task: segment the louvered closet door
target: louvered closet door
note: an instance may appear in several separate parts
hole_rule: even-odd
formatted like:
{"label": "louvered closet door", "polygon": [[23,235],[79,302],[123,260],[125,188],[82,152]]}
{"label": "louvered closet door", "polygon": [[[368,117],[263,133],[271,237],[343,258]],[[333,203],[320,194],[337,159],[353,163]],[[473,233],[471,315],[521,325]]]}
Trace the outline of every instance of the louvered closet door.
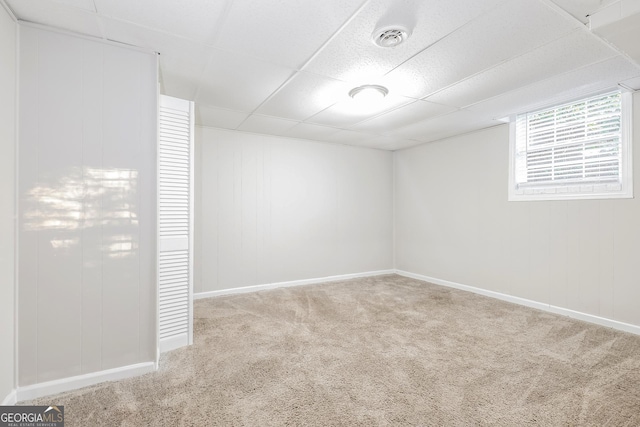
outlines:
{"label": "louvered closet door", "polygon": [[159,128],[159,308],[159,347],[161,352],[192,344],[192,339],[193,239],[193,102],[165,96],[160,97]]}

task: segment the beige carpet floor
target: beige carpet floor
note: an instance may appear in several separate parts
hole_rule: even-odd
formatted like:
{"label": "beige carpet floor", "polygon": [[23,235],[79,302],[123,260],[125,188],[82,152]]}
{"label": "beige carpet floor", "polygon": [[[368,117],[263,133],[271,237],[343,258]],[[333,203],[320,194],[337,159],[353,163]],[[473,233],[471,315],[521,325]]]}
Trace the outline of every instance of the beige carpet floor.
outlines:
{"label": "beige carpet floor", "polygon": [[195,345],[164,354],[159,372],[127,380],[107,383],[27,403],[65,405],[66,426],[122,425],[127,426],[384,426],[391,425],[424,426],[640,426],[640,337],[468,293],[393,275],[199,300],[195,302]]}

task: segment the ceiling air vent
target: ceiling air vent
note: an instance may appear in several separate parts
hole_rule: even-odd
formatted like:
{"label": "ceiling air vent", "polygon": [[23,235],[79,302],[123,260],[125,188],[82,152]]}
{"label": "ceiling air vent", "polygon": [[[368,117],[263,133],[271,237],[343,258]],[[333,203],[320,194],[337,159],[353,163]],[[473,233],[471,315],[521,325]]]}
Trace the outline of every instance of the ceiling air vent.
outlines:
{"label": "ceiling air vent", "polygon": [[410,31],[405,27],[395,25],[397,26],[388,26],[376,29],[372,35],[372,39],[375,44],[381,47],[388,48],[397,46],[405,41],[410,35]]}

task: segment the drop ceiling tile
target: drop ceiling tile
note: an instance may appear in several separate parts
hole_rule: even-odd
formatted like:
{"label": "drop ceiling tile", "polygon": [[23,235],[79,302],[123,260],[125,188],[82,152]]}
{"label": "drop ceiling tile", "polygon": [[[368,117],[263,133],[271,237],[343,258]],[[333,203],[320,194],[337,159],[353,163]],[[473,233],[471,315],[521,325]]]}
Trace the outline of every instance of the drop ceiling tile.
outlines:
{"label": "drop ceiling tile", "polygon": [[238,130],[257,133],[276,135],[285,135],[288,130],[295,126],[298,122],[279,118],[252,114],[238,127]]}
{"label": "drop ceiling tile", "polygon": [[424,143],[418,141],[405,139],[397,142],[385,148],[386,149],[391,151],[395,151],[407,148],[413,147]]}
{"label": "drop ceiling tile", "polygon": [[337,133],[340,130],[336,128],[306,123],[299,123],[290,129],[286,132],[285,136],[287,136],[304,139],[317,140],[323,140],[330,135]]}
{"label": "drop ceiling tile", "polygon": [[187,66],[187,61],[181,62],[174,57],[165,55],[160,57],[160,71],[162,86],[162,93],[171,96],[183,99],[194,100],[198,86],[196,82],[200,77],[201,69],[197,65],[191,64]]}
{"label": "drop ceiling tile", "polygon": [[34,0],[9,0],[7,3],[18,19],[25,21],[41,24],[85,35],[102,38],[102,32],[98,16],[94,13],[76,7],[68,6],[62,3],[48,1]]}
{"label": "drop ceiling tile", "polygon": [[196,104],[195,119],[197,125],[230,129],[236,129],[250,114],[224,109],[198,104]]}
{"label": "drop ceiling tile", "polygon": [[259,61],[249,57],[228,52],[214,49],[209,65],[205,71],[196,100],[204,104],[234,110],[246,112],[252,112],[289,78],[294,74],[293,70],[266,62]]}
{"label": "drop ceiling tile", "polygon": [[374,140],[378,136],[370,134],[361,132],[357,132],[348,130],[341,130],[337,132],[324,138],[325,141],[348,145],[369,146],[370,141]]}
{"label": "drop ceiling tile", "polygon": [[428,97],[429,101],[438,102],[463,107],[547,78],[616,56],[617,54],[613,49],[583,28],[579,28],[568,35],[499,65],[475,75]]}
{"label": "drop ceiling tile", "polygon": [[292,68],[300,67],[321,47],[360,6],[363,0],[325,0],[321,1],[283,0],[275,1],[234,0],[216,43],[216,47],[242,53]]}
{"label": "drop ceiling tile", "polygon": [[[614,15],[614,21],[605,25],[595,28],[592,27],[593,32],[604,38],[620,50],[625,53],[638,64],[640,64],[640,43],[637,42],[640,40],[640,10],[628,11],[630,15],[624,15],[623,10]],[[640,9],[640,1],[635,0],[628,2]],[[618,8],[622,9],[626,3],[621,3]]]}
{"label": "drop ceiling tile", "polygon": [[498,118],[524,112],[567,101],[599,91],[616,88],[618,82],[638,77],[640,76],[640,70],[621,55],[599,63],[589,65],[580,69],[576,70],[544,80],[479,103],[467,108],[468,111],[487,114],[493,117]]}
{"label": "drop ceiling tile", "polygon": [[174,1],[175,0],[94,0],[98,13],[104,16],[126,21],[197,41],[204,42],[211,42],[220,24],[221,19],[227,6],[227,1],[223,0],[212,1],[206,0]]}
{"label": "drop ceiling tile", "polygon": [[303,120],[342,100],[352,87],[347,83],[306,72],[298,72],[291,80],[263,105],[256,113],[299,120]]}
{"label": "drop ceiling tile", "polygon": [[628,17],[632,15],[640,13],[640,3],[636,0],[620,0],[620,11],[621,17]]}
{"label": "drop ceiling tile", "polygon": [[402,107],[352,126],[352,129],[357,130],[383,134],[387,133],[390,129],[406,126],[435,116],[448,113],[456,110],[456,108],[430,102],[419,100]]}
{"label": "drop ceiling tile", "polygon": [[618,0],[550,0],[554,3],[572,15],[577,19],[586,24],[589,20],[588,16],[594,13],[600,9]]}
{"label": "drop ceiling tile", "polygon": [[423,142],[429,142],[445,138],[454,135],[476,130],[495,125],[498,123],[481,113],[472,112],[464,110],[454,112],[416,123],[393,131],[393,135],[407,139]]}
{"label": "drop ceiling tile", "polygon": [[635,91],[639,91],[640,89],[640,77],[634,77],[636,78],[626,79],[621,82],[623,86],[633,90]]}
{"label": "drop ceiling tile", "polygon": [[185,99],[193,100],[198,86],[198,82],[202,75],[207,64],[212,48],[200,43],[194,42],[150,29],[108,18],[103,18],[103,24],[106,38],[112,40],[153,50],[160,53],[159,61],[163,87],[162,89],[165,94]]}
{"label": "drop ceiling tile", "polygon": [[550,42],[567,34],[581,25],[573,19],[558,13],[538,1],[524,0],[512,0],[474,20],[416,56],[388,74],[385,83],[389,89],[406,96],[417,98],[423,98],[458,81]]}
{"label": "drop ceiling tile", "polygon": [[[309,63],[305,70],[343,80],[361,84],[369,83],[385,74],[401,63],[467,22],[497,5],[503,0],[481,0],[477,1],[459,0],[405,0],[394,6],[387,0],[375,0],[368,3],[364,9]],[[412,33],[405,43],[393,48],[382,48],[372,43],[372,34],[376,28],[400,24],[406,26]]]}
{"label": "drop ceiling tile", "polygon": [[388,95],[380,102],[373,104],[366,104],[358,103],[346,94],[341,101],[326,109],[306,120],[306,122],[342,128],[353,125],[359,122],[414,101],[413,99],[400,96]]}
{"label": "drop ceiling tile", "polygon": [[[622,8],[621,6],[624,0],[621,0],[607,7],[601,9],[597,12],[589,16],[589,28],[593,31],[599,30],[599,27],[614,23],[620,20],[622,16],[621,17]],[[632,2],[637,3],[637,0],[632,0]]]}
{"label": "drop ceiling tile", "polygon": [[[385,136],[374,136],[366,142],[368,147],[373,148],[388,150],[397,145],[407,141],[408,140],[402,139],[404,138]],[[413,144],[419,144],[419,142],[414,141]]]}
{"label": "drop ceiling tile", "polygon": [[166,33],[140,26],[133,23],[125,22],[110,18],[102,17],[103,25],[106,39],[110,40],[156,51],[161,53],[165,50],[165,46],[168,44],[175,47],[193,45],[197,45],[196,43],[181,39]]}
{"label": "drop ceiling tile", "polygon": [[93,0],[54,0],[55,2],[60,3],[65,5],[82,9],[92,12],[96,13],[95,5]]}

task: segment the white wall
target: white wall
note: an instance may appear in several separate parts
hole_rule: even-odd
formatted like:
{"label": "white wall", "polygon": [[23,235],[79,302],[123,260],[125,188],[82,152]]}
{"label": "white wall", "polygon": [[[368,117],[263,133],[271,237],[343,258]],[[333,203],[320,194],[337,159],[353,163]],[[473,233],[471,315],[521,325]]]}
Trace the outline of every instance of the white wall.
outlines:
{"label": "white wall", "polygon": [[19,274],[19,387],[154,360],[156,349],[156,180],[157,68],[155,55],[113,45],[20,25],[19,194],[18,270]]}
{"label": "white wall", "polygon": [[196,131],[196,148],[199,161],[196,165],[196,200],[200,200],[196,213],[196,270],[195,293],[255,285],[381,270],[392,268],[392,152],[199,127]]}
{"label": "white wall", "polygon": [[14,388],[14,341],[15,313],[14,308],[15,216],[15,188],[16,104],[16,72],[17,68],[16,49],[16,24],[0,2],[0,165],[0,196],[2,200],[0,204],[0,344],[0,399],[0,403],[9,395]]}
{"label": "white wall", "polygon": [[640,326],[640,181],[640,95],[634,96],[634,169],[635,199],[531,202],[507,202],[509,126],[501,126],[396,152],[395,156],[396,238],[396,268],[413,273],[506,294]]}

